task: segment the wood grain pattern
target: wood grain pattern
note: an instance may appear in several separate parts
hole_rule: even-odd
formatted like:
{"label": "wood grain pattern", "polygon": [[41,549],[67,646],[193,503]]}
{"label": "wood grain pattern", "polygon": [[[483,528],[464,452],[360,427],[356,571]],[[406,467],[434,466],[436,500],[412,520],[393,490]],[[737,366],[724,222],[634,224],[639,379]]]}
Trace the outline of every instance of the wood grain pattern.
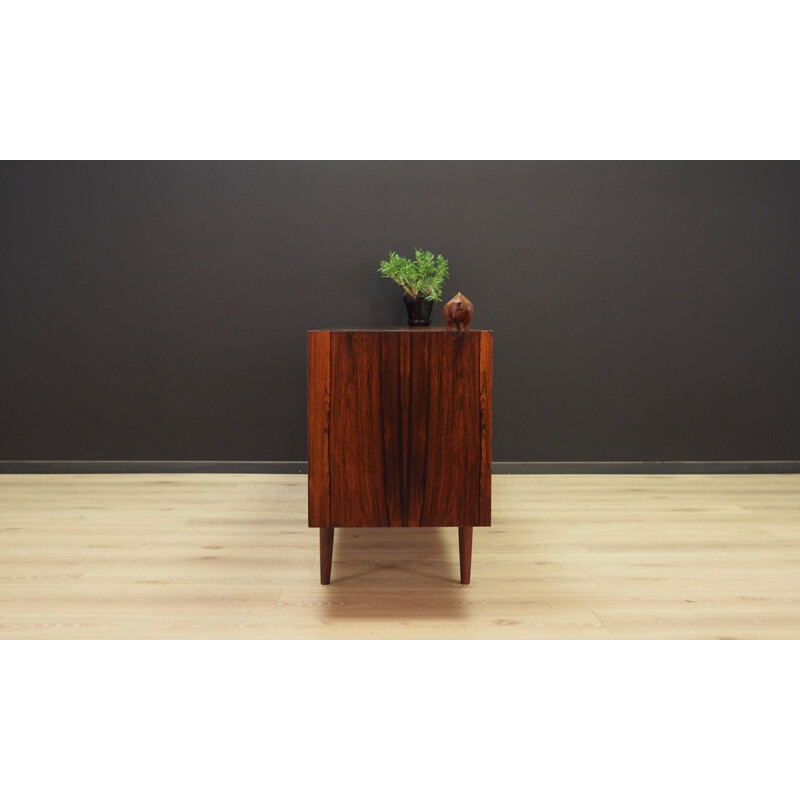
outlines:
{"label": "wood grain pattern", "polygon": [[119,475],[0,475],[0,639],[800,639],[800,475],[494,475],[493,480],[493,528],[483,531],[473,557],[479,579],[467,587],[460,585],[457,534],[452,528],[386,529],[344,529],[336,532],[335,582],[321,587],[313,577],[318,556],[317,536],[307,529],[305,475]]}
{"label": "wood grain pattern", "polygon": [[[491,333],[483,331],[448,333],[442,330],[394,330],[390,331],[330,331],[330,406],[327,420],[309,410],[309,442],[328,437],[330,516],[323,523],[339,527],[374,526],[491,525],[491,363],[486,371],[482,366],[486,353],[491,354]],[[309,491],[318,494],[320,464],[310,465]],[[320,527],[320,518],[309,516],[309,526]],[[310,366],[308,374],[325,376],[324,371]],[[310,389],[310,397],[322,392]],[[317,355],[309,348],[310,359]]]}
{"label": "wood grain pattern", "polygon": [[424,441],[424,448],[417,449],[412,457],[413,481],[409,486],[410,493],[422,497],[418,516],[409,516],[406,524],[413,526],[456,526],[477,524],[480,518],[480,484],[481,428],[479,398],[479,371],[480,333],[452,332],[416,340],[427,350],[426,373],[416,371],[416,360],[411,366],[418,389],[417,410],[403,422],[411,429],[412,442]]}
{"label": "wood grain pattern", "polygon": [[332,392],[329,431],[331,506],[331,524],[337,527],[362,525],[386,526],[403,524],[397,515],[399,504],[399,485],[389,482],[389,477],[396,481],[398,472],[387,465],[397,461],[398,454],[395,449],[393,436],[386,438],[385,405],[397,369],[385,371],[382,359],[384,335],[367,332],[335,332],[331,334],[332,345],[331,352]]}
{"label": "wood grain pattern", "polygon": [[308,481],[308,513],[309,525],[314,527],[329,526],[331,517],[330,500],[329,429],[331,372],[330,333],[326,331],[313,331],[308,333],[307,342],[307,368],[308,372],[307,395],[307,446],[309,470]]}
{"label": "wood grain pattern", "polygon": [[396,427],[396,421],[403,419],[403,375],[408,376],[411,368],[409,364],[403,364],[401,359],[408,356],[408,351],[401,348],[401,342],[409,337],[388,334],[381,336],[378,341],[378,366],[377,373],[380,377],[380,426],[383,438],[382,445],[384,488],[388,525],[403,525],[407,515],[407,493],[403,490],[409,467],[405,450],[402,430]]}
{"label": "wood grain pattern", "polygon": [[408,403],[403,409],[403,418],[400,424],[400,437],[405,443],[406,458],[405,465],[405,483],[402,490],[405,495],[405,513],[403,524],[412,525],[422,519],[427,476],[428,432],[427,418],[430,408],[429,403],[430,389],[428,381],[431,369],[429,338],[405,337],[408,343],[405,353],[408,362],[402,366],[407,382],[404,392],[408,397]]}
{"label": "wood grain pattern", "polygon": [[488,331],[482,331],[480,342],[480,362],[479,375],[480,419],[481,429],[480,436],[481,446],[480,469],[480,501],[477,525],[486,526],[491,525],[491,489],[492,467],[493,385],[493,342],[492,333]]}

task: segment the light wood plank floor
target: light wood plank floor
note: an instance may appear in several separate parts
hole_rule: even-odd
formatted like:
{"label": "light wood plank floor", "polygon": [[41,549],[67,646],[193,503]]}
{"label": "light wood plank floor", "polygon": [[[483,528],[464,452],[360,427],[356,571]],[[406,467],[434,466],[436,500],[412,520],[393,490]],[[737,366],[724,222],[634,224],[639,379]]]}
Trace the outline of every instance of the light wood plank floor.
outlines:
{"label": "light wood plank floor", "polygon": [[319,585],[318,530],[306,528],[306,477],[298,475],[0,475],[0,639],[297,639],[445,639],[800,638],[800,475],[644,475],[568,475],[494,476],[494,527],[476,528],[471,586],[459,585],[457,529],[337,529],[331,586]]}

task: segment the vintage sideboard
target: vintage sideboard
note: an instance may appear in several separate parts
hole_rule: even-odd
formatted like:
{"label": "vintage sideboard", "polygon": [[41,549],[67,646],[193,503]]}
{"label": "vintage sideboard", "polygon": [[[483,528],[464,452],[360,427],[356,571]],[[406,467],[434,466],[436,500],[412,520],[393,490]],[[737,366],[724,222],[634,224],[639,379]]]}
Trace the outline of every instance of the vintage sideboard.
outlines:
{"label": "vintage sideboard", "polygon": [[320,574],[323,585],[330,582],[335,527],[458,527],[461,583],[470,583],[473,527],[491,525],[492,360],[492,333],[488,331],[447,331],[442,328],[403,328],[374,330],[317,330],[308,332],[308,525],[320,528]]}

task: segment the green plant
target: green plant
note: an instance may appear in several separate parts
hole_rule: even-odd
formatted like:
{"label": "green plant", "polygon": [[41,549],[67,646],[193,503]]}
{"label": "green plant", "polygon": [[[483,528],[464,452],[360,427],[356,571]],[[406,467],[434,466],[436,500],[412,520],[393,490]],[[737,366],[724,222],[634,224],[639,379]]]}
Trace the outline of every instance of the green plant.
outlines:
{"label": "green plant", "polygon": [[438,301],[442,300],[442,291],[445,280],[448,276],[448,261],[441,254],[434,257],[433,253],[415,248],[415,260],[403,257],[394,252],[390,252],[388,261],[381,261],[378,270],[381,274],[403,288],[404,292],[414,298],[423,297],[427,300]]}

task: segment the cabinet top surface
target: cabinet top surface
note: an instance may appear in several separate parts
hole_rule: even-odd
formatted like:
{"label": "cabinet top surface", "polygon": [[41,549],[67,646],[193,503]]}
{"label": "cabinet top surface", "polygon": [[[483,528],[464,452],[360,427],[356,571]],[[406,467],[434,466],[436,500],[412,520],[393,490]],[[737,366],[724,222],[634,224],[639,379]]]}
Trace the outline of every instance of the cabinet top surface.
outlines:
{"label": "cabinet top surface", "polygon": [[469,331],[447,331],[444,326],[417,327],[403,326],[396,327],[374,328],[341,328],[313,329],[308,331],[308,333],[324,332],[335,333],[346,333],[355,332],[362,333],[366,332],[383,333],[391,332],[396,333],[421,334],[427,334],[436,333],[441,334],[446,333],[450,335],[476,333],[492,333],[492,330],[478,329],[473,329]]}

